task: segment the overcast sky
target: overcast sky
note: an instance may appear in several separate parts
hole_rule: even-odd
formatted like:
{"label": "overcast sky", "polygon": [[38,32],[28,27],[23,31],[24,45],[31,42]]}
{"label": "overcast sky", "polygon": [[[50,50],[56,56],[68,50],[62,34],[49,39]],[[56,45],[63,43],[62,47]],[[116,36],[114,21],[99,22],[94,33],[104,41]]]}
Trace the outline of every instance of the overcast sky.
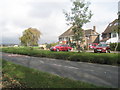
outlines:
{"label": "overcast sky", "polygon": [[[41,31],[42,35],[39,43],[48,43],[57,42],[58,40],[58,36],[60,35],[67,30],[70,26],[67,26],[66,24],[65,17],[63,13],[63,9],[66,9],[64,10],[69,11],[71,7],[71,3],[70,0],[1,0],[0,5],[0,29],[2,33],[0,35],[0,41],[2,38],[2,43],[19,43],[19,38],[24,30],[30,27],[36,28]],[[117,18],[118,6],[118,1],[120,0],[86,0],[91,2],[90,9],[94,15],[93,16],[90,23],[87,24],[82,28],[87,29],[92,29],[95,25],[98,33],[102,33],[110,22]]]}

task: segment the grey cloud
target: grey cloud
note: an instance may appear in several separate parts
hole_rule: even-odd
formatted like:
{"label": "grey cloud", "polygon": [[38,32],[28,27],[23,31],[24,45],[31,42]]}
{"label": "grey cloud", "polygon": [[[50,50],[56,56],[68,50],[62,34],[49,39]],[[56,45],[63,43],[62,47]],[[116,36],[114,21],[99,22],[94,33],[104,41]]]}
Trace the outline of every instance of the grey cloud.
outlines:
{"label": "grey cloud", "polygon": [[32,21],[28,21],[24,19],[20,18],[22,19],[14,19],[12,22],[15,26],[20,27],[22,29],[23,28],[27,28],[32,27],[33,22]]}
{"label": "grey cloud", "polygon": [[56,36],[46,36],[48,37],[41,38],[39,41],[40,44],[45,43],[50,43],[57,42],[58,41],[58,37]]}
{"label": "grey cloud", "polygon": [[[2,42],[0,42],[0,44],[20,44],[20,39],[19,41],[18,37],[14,36],[12,37],[2,37]],[[48,37],[41,38],[40,37],[39,44],[47,43],[51,43],[59,41],[58,40],[57,36],[46,36]]]}
{"label": "grey cloud", "polygon": [[39,3],[33,2],[28,5],[32,5],[30,6],[32,7],[30,11],[30,15],[33,17],[40,18],[44,18],[49,17],[53,12],[56,13],[54,12],[59,13],[61,11],[62,13],[62,9],[66,6],[67,3],[61,3],[53,2],[49,2],[43,3],[45,2]]}
{"label": "grey cloud", "polygon": [[2,37],[2,42],[0,44],[2,43],[3,44],[19,44],[19,42],[20,42],[18,38],[13,36],[14,37]]}

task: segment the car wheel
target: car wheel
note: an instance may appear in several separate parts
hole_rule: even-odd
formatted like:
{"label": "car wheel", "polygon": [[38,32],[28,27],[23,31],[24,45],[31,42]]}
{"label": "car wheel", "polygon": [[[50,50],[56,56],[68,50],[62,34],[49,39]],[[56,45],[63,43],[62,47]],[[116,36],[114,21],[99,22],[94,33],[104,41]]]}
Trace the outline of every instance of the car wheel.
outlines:
{"label": "car wheel", "polygon": [[96,53],[98,52],[94,50],[94,53]]}
{"label": "car wheel", "polygon": [[58,52],[61,50],[57,49],[55,50]]}
{"label": "car wheel", "polygon": [[110,53],[110,50],[108,48],[107,52]]}
{"label": "car wheel", "polygon": [[94,53],[97,53],[95,50]]}
{"label": "car wheel", "polygon": [[105,52],[102,53],[107,53],[107,51],[106,49]]}

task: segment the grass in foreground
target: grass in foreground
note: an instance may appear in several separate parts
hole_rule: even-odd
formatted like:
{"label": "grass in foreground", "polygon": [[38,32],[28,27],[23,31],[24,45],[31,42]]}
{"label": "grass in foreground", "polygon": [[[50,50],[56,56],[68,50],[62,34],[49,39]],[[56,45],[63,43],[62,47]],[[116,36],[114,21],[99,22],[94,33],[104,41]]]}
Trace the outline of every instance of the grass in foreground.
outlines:
{"label": "grass in foreground", "polygon": [[101,88],[92,84],[82,82],[73,80],[67,78],[63,78],[58,76],[46,73],[33,69],[29,68],[14,64],[10,62],[3,60],[3,80],[2,78],[3,84],[3,88]]}

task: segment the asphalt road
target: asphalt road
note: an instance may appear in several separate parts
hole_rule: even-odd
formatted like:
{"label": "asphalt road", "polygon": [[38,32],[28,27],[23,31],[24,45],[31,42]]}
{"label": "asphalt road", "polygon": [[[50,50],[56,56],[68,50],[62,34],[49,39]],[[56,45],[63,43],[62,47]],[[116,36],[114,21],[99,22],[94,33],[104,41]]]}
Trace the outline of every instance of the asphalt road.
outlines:
{"label": "asphalt road", "polygon": [[118,88],[119,84],[118,86],[118,68],[120,68],[120,67],[108,65],[93,64],[91,63],[77,62],[61,60],[51,59],[47,58],[33,57],[22,55],[13,54],[3,53],[2,56],[3,59],[14,62],[14,63],[18,64],[32,68],[38,69],[38,70],[51,73],[54,74],[64,77],[70,78],[76,80],[78,80],[90,83],[101,86],[109,86],[114,88]]}

